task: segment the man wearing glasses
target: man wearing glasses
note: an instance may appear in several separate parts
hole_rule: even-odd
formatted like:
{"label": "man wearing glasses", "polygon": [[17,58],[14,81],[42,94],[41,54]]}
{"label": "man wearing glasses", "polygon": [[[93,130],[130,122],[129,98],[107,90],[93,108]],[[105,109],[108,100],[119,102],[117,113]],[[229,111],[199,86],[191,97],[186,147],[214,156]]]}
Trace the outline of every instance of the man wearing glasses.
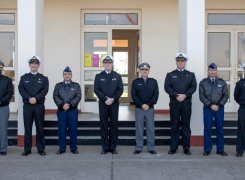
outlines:
{"label": "man wearing glasses", "polygon": [[[101,137],[102,149],[101,154],[105,154],[110,151],[112,154],[117,154],[116,148],[118,141],[118,119],[119,103],[119,99],[123,92],[123,84],[121,76],[113,70],[112,71],[114,58],[110,55],[106,55],[101,58],[102,63],[103,62],[105,70],[100,73],[96,75],[94,85],[94,91],[99,99],[99,107],[100,121]],[[110,122],[107,121],[110,119]],[[108,130],[109,127],[109,132]]]}
{"label": "man wearing glasses", "polygon": [[135,115],[136,137],[136,147],[134,153],[134,154],[138,154],[142,151],[144,143],[144,119],[146,122],[146,128],[147,146],[148,152],[151,154],[157,154],[154,147],[155,143],[154,119],[154,104],[156,104],[158,99],[159,93],[158,84],[156,80],[148,77],[150,69],[150,65],[148,63],[144,62],[139,65],[139,66],[141,77],[134,80],[132,83],[131,95],[133,100],[135,104]]}
{"label": "man wearing glasses", "polygon": [[191,106],[192,94],[196,91],[197,85],[195,74],[189,71],[185,70],[186,61],[188,60],[188,56],[183,53],[176,53],[175,57],[177,69],[169,73],[167,73],[164,86],[166,93],[169,94],[170,100],[170,111],[171,133],[171,145],[168,154],[173,155],[178,149],[178,145],[180,133],[180,124],[182,127],[182,141],[184,153],[187,155],[191,155],[190,148],[190,143],[191,131],[190,126],[191,110]]}

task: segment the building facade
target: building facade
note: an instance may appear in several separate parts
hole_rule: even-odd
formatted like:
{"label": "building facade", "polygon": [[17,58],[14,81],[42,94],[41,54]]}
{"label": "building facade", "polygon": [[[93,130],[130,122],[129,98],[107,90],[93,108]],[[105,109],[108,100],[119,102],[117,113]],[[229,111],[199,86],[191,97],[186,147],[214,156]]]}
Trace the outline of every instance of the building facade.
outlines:
{"label": "building facade", "polygon": [[[21,138],[24,133],[22,111],[22,102],[17,88],[21,75],[29,71],[29,67],[27,63],[27,58],[36,54],[44,60],[39,71],[48,77],[50,82],[50,88],[45,105],[47,112],[55,112],[56,108],[52,96],[53,90],[56,83],[62,81],[62,71],[67,65],[73,70],[73,81],[80,82],[82,89],[82,99],[79,108],[82,112],[98,112],[97,99],[93,92],[93,83],[95,74],[103,70],[102,64],[98,61],[103,54],[112,54],[115,58],[114,69],[123,76],[124,92],[120,102],[125,105],[130,104],[131,100],[130,93],[132,80],[138,76],[137,65],[142,62],[148,62],[151,66],[150,76],[158,80],[160,93],[158,103],[155,107],[157,113],[166,113],[169,109],[169,99],[164,90],[164,81],[166,73],[176,68],[174,56],[177,52],[184,52],[190,57],[186,68],[195,73],[198,83],[207,75],[207,65],[213,62],[217,64],[220,76],[228,83],[229,99],[225,107],[225,112],[236,112],[238,106],[233,99],[234,86],[239,79],[244,77],[241,66],[245,61],[245,4],[244,0],[154,0],[150,1],[146,0],[106,0],[102,2],[98,0],[73,0],[69,1],[63,0],[0,0],[0,58],[5,64],[5,74],[12,78],[15,90],[10,106],[11,112],[18,112],[18,134]],[[193,111],[191,123],[193,136],[199,137],[203,136],[202,113],[202,105],[196,92],[193,97]]]}

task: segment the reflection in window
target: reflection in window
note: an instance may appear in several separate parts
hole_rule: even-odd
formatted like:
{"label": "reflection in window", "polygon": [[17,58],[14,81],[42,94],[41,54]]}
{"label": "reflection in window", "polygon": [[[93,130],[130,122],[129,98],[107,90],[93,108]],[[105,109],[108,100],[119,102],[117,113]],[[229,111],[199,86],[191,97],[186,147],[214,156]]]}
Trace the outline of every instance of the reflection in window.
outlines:
{"label": "reflection in window", "polygon": [[5,65],[5,67],[13,67],[14,65],[14,49],[15,51],[14,33],[8,32],[0,32],[0,61],[2,61]]}
{"label": "reflection in window", "polygon": [[241,14],[235,13],[237,14],[233,13],[209,13],[208,16],[208,25],[245,25],[245,14],[239,13]]}
{"label": "reflection in window", "polygon": [[114,65],[114,71],[115,71],[120,74],[128,74],[128,52],[113,52],[114,61],[113,65],[114,63],[113,67]]}
{"label": "reflection in window", "polygon": [[[228,100],[226,101],[230,102],[230,84],[227,84],[228,94]],[[232,97],[233,97],[233,96],[232,95]]]}
{"label": "reflection in window", "polygon": [[14,25],[15,23],[15,14],[11,13],[13,14],[9,13],[0,13],[0,25]]}
{"label": "reflection in window", "polygon": [[237,81],[241,80],[239,79],[244,79],[244,71],[238,71],[237,74]]}
{"label": "reflection in window", "polygon": [[4,75],[12,79],[13,82],[15,79],[15,71],[4,70],[3,72],[3,76]]}
{"label": "reflection in window", "polygon": [[84,35],[85,38],[84,43],[84,66],[87,67],[102,67],[103,65],[100,60],[101,57],[107,54],[107,33],[97,33],[91,32],[87,33],[87,31]]}
{"label": "reflection in window", "polygon": [[124,87],[123,93],[121,97],[128,97],[128,86],[124,86],[123,89]]}
{"label": "reflection in window", "polygon": [[127,84],[128,82],[128,77],[122,77],[123,84]]}
{"label": "reflection in window", "polygon": [[112,40],[112,47],[128,47],[128,40]]}
{"label": "reflection in window", "polygon": [[94,85],[85,85],[85,102],[94,102],[98,101],[98,99],[95,93],[94,92]]}
{"label": "reflection in window", "polygon": [[226,81],[230,81],[230,71],[218,71],[217,76],[222,79]]}
{"label": "reflection in window", "polygon": [[10,101],[11,102],[15,102],[15,85],[13,83],[13,88],[14,92]]}
{"label": "reflection in window", "polygon": [[237,54],[238,52],[237,57],[237,63],[238,67],[242,67],[242,65],[245,61],[245,34],[244,32],[240,32],[239,34],[238,32],[238,43]]}
{"label": "reflection in window", "polygon": [[136,13],[85,13],[84,16],[84,24],[87,25],[138,25],[138,14]]}
{"label": "reflection in window", "polygon": [[213,33],[208,33],[208,43],[207,58],[208,64],[213,63],[214,63],[219,67],[230,67],[230,33],[215,33],[211,32]]}

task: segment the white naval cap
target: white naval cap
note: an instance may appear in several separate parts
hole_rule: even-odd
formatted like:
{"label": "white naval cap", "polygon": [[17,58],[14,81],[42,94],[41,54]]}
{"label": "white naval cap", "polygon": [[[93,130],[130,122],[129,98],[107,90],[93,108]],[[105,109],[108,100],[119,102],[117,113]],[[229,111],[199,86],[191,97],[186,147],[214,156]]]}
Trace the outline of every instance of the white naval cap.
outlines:
{"label": "white naval cap", "polygon": [[40,57],[35,55],[36,56],[30,56],[32,57],[28,58],[27,62],[29,63],[36,62],[40,64],[41,64],[41,58]]}
{"label": "white naval cap", "polygon": [[188,61],[188,56],[186,54],[182,53],[177,53],[175,56],[175,60],[183,60]]}
{"label": "white naval cap", "polygon": [[245,70],[245,63],[243,63],[242,66],[243,70]]}
{"label": "white naval cap", "polygon": [[113,56],[109,55],[106,55],[102,57],[101,60],[103,63],[106,62],[112,62],[113,64],[114,60]]}

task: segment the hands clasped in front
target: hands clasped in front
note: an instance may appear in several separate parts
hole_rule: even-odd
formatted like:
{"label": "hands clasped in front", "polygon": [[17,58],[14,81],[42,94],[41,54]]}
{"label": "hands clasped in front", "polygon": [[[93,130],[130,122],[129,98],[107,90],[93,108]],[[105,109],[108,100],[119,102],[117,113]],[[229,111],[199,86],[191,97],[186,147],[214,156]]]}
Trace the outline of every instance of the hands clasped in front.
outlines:
{"label": "hands clasped in front", "polygon": [[106,99],[105,104],[110,105],[113,103],[113,99],[108,97],[107,96],[107,101]]}
{"label": "hands clasped in front", "polygon": [[37,102],[35,97],[33,97],[29,99],[30,104],[36,104],[36,102]]}
{"label": "hands clasped in front", "polygon": [[181,102],[185,100],[186,96],[183,94],[176,94],[179,95],[175,98],[180,102]]}

